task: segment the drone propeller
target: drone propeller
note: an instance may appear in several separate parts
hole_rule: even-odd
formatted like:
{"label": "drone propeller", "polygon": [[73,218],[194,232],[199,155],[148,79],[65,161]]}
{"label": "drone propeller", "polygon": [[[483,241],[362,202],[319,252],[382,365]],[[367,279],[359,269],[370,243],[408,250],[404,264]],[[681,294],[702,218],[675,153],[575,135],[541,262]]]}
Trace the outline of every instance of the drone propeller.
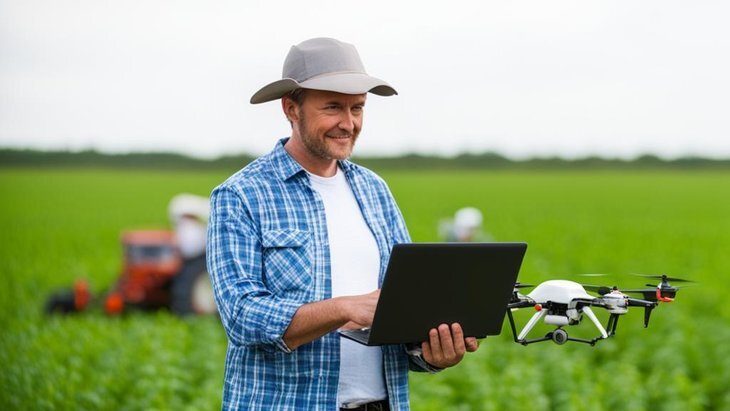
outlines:
{"label": "drone propeller", "polygon": [[[678,286],[672,285],[668,283],[662,283],[658,286],[655,284],[645,284],[646,287],[652,287],[652,289],[657,289],[655,288],[659,287],[663,290],[674,291],[688,287],[696,283],[692,281],[690,284],[686,284]],[[688,282],[690,282],[689,279]]]}
{"label": "drone propeller", "polygon": [[[662,284],[670,282],[683,282],[692,283],[695,281],[680,278],[672,277],[668,277],[666,274],[656,275],[633,274],[632,275],[645,278],[658,279],[662,280]],[[649,285],[652,286],[656,286],[654,285]]]}
{"label": "drone propeller", "polygon": [[519,282],[516,282],[514,287],[515,289],[528,288],[534,287],[534,285],[528,284],[523,284]]}
{"label": "drone propeller", "polygon": [[[661,279],[661,281],[658,285],[650,284],[646,284],[647,287],[653,287],[652,289],[630,290],[626,290],[626,292],[638,292],[643,294],[645,298],[652,301],[656,300],[664,302],[672,302],[677,292],[680,287],[670,285],[669,281],[677,282],[694,283],[694,281],[680,278],[669,277],[665,274],[659,275],[651,275],[633,274],[634,276],[638,276],[644,278]],[[651,296],[652,292],[655,296]]]}

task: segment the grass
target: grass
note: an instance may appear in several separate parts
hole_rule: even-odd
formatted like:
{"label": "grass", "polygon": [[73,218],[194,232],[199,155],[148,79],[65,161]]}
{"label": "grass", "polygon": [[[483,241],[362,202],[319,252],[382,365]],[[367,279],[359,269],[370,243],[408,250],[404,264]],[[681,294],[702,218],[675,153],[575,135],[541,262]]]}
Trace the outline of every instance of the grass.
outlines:
{"label": "grass", "polygon": [[[530,246],[519,279],[534,284],[550,278],[579,279],[576,273],[615,273],[606,280],[630,287],[644,285],[640,279],[624,276],[629,273],[661,273],[694,279],[700,283],[681,291],[677,303],[664,305],[655,310],[650,328],[643,330],[641,312],[631,312],[620,321],[617,337],[592,347],[577,344],[558,346],[548,342],[524,347],[512,342],[507,327],[501,336],[487,338],[478,352],[470,355],[459,366],[436,375],[411,374],[413,410],[570,409],[600,409],[719,410],[730,408],[730,309],[723,299],[730,289],[723,280],[730,267],[730,173],[724,172],[501,172],[382,173],[397,199],[415,241],[437,240],[437,222],[467,204],[485,212],[485,227],[498,241],[525,240]],[[89,279],[95,291],[103,290],[115,280],[121,261],[119,234],[127,228],[167,227],[166,207],[171,196],[183,192],[205,195],[229,173],[220,172],[139,171],[0,168],[0,276],[6,281],[0,291],[0,409],[112,409],[116,410],[215,409],[220,407],[226,339],[217,318],[179,319],[165,312],[110,318],[95,312],[69,317],[44,317],[40,310],[48,293],[81,277]],[[589,326],[569,328],[569,333],[593,335]],[[525,322],[530,313],[517,313],[517,322]]]}

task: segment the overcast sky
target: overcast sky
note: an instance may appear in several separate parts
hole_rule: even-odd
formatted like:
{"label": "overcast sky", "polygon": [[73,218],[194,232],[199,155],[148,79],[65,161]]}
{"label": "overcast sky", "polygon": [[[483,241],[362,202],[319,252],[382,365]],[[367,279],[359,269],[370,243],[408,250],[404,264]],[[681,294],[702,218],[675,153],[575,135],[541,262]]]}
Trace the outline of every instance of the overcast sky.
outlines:
{"label": "overcast sky", "polygon": [[110,152],[145,151],[174,151],[205,157],[244,152],[262,155],[290,131],[277,102],[251,106],[247,100],[258,88],[281,77],[282,62],[291,45],[313,37],[333,37],[355,44],[369,73],[390,82],[400,93],[394,97],[369,96],[364,127],[355,154],[386,155],[413,152],[448,155],[463,152],[495,151],[517,158],[539,155],[582,156],[592,154],[627,157],[649,152],[670,158],[683,155],[730,156],[730,1],[638,1],[492,1],[293,1],[67,0],[0,0],[0,146],[51,149],[94,149]]}

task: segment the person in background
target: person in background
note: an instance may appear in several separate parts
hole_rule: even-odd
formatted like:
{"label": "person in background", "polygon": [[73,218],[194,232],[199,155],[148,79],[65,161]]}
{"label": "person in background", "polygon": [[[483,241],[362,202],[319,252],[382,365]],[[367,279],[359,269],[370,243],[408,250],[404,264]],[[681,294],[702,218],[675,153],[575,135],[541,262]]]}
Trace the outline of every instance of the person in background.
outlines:
{"label": "person in background", "polygon": [[442,238],[449,242],[482,242],[493,241],[493,237],[490,234],[483,231],[483,215],[479,210],[473,207],[465,207],[456,211],[453,220],[445,220],[440,222],[439,227],[439,233]]}
{"label": "person in background", "polygon": [[177,194],[170,202],[168,208],[168,213],[182,257],[187,260],[202,256],[205,252],[206,248],[207,234],[207,224],[210,213],[210,206],[208,198],[190,194]]}
{"label": "person in background", "polygon": [[252,162],[216,188],[212,193],[208,243],[208,266],[220,315],[229,341],[225,370],[223,408],[227,410],[409,410],[408,370],[434,372],[460,363],[466,351],[475,351],[478,346],[474,337],[465,337],[459,324],[443,324],[432,330],[416,348],[399,345],[367,347],[341,337],[336,331],[341,328],[364,328],[371,324],[392,245],[411,241],[404,220],[385,182],[371,171],[348,160],[362,127],[367,93],[390,97],[397,91],[384,81],[368,75],[354,46],[331,38],[314,38],[291,47],[283,65],[283,78],[260,89],[250,100],[254,104],[280,99],[283,113],[291,126],[291,136],[277,141],[273,151]]}

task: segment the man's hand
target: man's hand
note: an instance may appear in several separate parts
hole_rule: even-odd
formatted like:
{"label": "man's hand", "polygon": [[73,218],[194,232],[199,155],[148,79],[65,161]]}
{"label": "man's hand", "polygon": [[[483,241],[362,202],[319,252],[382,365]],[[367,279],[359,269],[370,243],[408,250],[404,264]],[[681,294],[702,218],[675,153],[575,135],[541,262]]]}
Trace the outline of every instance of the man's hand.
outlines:
{"label": "man's hand", "polygon": [[291,351],[302,345],[306,344],[330,332],[342,327],[349,328],[361,328],[371,326],[380,291],[376,290],[370,293],[362,295],[338,297],[304,304],[296,311],[288,327],[283,336],[284,343]]}
{"label": "man's hand", "polygon": [[380,294],[380,290],[378,289],[370,293],[362,295],[342,297],[341,300],[344,301],[343,308],[346,312],[349,320],[341,329],[358,329],[372,326],[375,310]]}
{"label": "man's hand", "polygon": [[450,326],[446,324],[442,324],[437,328],[431,329],[429,333],[429,341],[422,342],[423,359],[431,365],[440,368],[446,368],[451,367],[459,363],[463,358],[465,352],[475,352],[478,348],[478,343],[476,338],[472,337],[465,338],[460,324],[455,323]]}

